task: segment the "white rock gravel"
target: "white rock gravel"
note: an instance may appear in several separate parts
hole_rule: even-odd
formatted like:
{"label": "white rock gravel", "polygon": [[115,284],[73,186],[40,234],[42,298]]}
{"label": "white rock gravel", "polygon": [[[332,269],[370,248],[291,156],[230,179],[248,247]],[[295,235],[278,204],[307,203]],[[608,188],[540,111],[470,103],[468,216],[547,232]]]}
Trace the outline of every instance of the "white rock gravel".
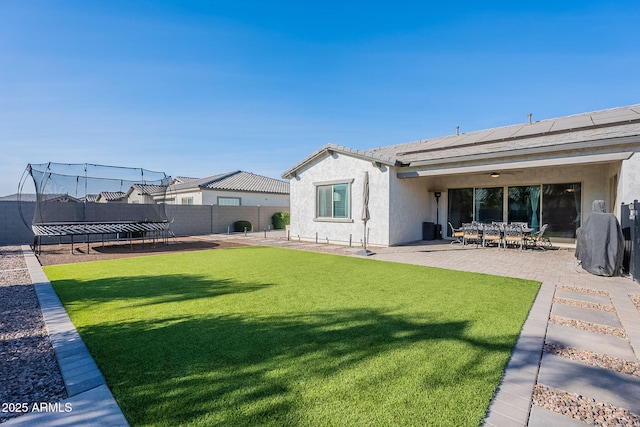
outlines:
{"label": "white rock gravel", "polygon": [[533,403],[538,406],[564,415],[581,421],[590,425],[613,427],[618,426],[625,426],[640,427],[640,417],[626,410],[604,402],[599,402],[594,399],[538,384],[535,387],[533,397]]}
{"label": "white rock gravel", "polygon": [[622,338],[627,338],[626,332],[621,328],[608,326],[590,322],[567,318],[555,315],[550,315],[549,321],[556,324],[594,332],[606,334]]}
{"label": "white rock gravel", "polygon": [[67,397],[64,384],[44,322],[37,298],[24,259],[21,248],[17,246],[0,246],[0,423],[17,416],[21,415],[35,404],[59,402]]}
{"label": "white rock gravel", "polygon": [[599,367],[610,370],[635,376],[640,378],[640,363],[636,362],[632,362],[622,359],[602,354],[584,350],[561,346],[555,344],[545,343],[544,348],[545,352],[563,357],[586,364]]}

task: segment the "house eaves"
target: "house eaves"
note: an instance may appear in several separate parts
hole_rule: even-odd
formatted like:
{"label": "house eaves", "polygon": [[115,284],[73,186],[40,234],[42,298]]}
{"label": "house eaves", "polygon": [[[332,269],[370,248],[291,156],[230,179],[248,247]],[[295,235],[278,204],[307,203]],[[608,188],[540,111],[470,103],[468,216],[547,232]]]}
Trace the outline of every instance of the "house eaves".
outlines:
{"label": "house eaves", "polygon": [[298,172],[319,159],[327,156],[331,156],[335,153],[346,155],[358,159],[372,162],[377,165],[398,166],[402,166],[395,158],[374,153],[370,150],[358,150],[333,144],[327,144],[306,158],[283,173],[281,176],[286,179],[291,179],[297,176]]}
{"label": "house eaves", "polygon": [[612,162],[629,159],[633,155],[633,151],[619,152],[593,154],[588,154],[565,156],[560,155],[542,158],[518,159],[493,159],[489,161],[466,164],[450,164],[434,165],[431,167],[405,171],[397,173],[397,177],[401,179],[433,176],[454,175],[474,173],[502,171],[560,166],[583,165]]}

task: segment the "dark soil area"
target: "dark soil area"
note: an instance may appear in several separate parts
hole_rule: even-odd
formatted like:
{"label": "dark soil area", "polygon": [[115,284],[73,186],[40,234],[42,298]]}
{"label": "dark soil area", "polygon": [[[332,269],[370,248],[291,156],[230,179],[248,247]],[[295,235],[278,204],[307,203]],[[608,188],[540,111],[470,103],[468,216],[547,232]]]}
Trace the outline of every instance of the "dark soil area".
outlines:
{"label": "dark soil area", "polygon": [[72,252],[72,244],[60,244],[42,245],[41,251],[37,256],[42,266],[72,263],[95,261],[128,257],[147,256],[155,254],[202,250],[231,248],[245,246],[240,243],[224,241],[207,241],[192,237],[170,239],[167,244],[160,241],[153,242],[137,240],[131,243],[127,241],[111,242],[91,242],[87,251],[87,243],[74,243]]}

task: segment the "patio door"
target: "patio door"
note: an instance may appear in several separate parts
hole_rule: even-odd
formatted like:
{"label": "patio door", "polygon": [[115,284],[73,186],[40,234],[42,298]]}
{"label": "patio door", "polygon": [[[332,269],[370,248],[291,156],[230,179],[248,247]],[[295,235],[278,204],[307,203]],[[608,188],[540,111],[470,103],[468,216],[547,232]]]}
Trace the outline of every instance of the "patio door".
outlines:
{"label": "patio door", "polygon": [[500,222],[504,221],[503,214],[504,187],[494,187],[492,188],[475,188],[475,194],[474,199],[475,207],[474,220],[481,223],[490,224],[493,222]]}
{"label": "patio door", "polygon": [[581,183],[569,183],[567,184],[546,184],[542,186],[542,215],[544,223],[549,223],[549,235],[553,237],[572,238],[576,238],[576,230],[581,224]]}
{"label": "patio door", "polygon": [[508,187],[508,195],[507,222],[525,222],[537,232],[540,226],[540,205],[541,185],[535,185],[533,186],[516,186]]}
{"label": "patio door", "polygon": [[[462,223],[472,223],[474,206],[473,201],[473,188],[465,188],[461,189],[448,189],[448,221],[456,228],[462,227]],[[447,227],[447,236],[451,236],[451,231],[450,227]]]}

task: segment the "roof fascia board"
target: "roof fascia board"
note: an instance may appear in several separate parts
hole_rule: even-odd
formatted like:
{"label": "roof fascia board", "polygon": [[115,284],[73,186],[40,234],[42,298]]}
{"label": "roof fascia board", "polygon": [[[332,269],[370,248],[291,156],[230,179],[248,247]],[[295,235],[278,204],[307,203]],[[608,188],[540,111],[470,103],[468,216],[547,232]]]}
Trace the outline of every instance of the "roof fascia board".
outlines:
{"label": "roof fascia board", "polygon": [[496,170],[505,171],[503,170],[524,169],[555,166],[564,166],[584,164],[604,163],[629,159],[634,153],[632,150],[625,152],[621,152],[590,155],[550,158],[515,161],[500,163],[493,162],[479,165],[465,166],[453,166],[429,169],[416,170],[397,173],[397,177],[401,179],[443,175],[453,175],[483,172],[491,172]]}
{"label": "roof fascia board", "polygon": [[562,151],[601,148],[609,147],[617,145],[636,144],[640,147],[640,136],[637,135],[623,137],[579,142],[571,142],[554,145],[534,147],[530,148],[499,151],[460,156],[454,156],[437,159],[415,162],[410,162],[410,167],[419,167],[440,164],[488,159],[493,159],[498,155],[502,157],[511,157],[544,153],[560,152]]}

